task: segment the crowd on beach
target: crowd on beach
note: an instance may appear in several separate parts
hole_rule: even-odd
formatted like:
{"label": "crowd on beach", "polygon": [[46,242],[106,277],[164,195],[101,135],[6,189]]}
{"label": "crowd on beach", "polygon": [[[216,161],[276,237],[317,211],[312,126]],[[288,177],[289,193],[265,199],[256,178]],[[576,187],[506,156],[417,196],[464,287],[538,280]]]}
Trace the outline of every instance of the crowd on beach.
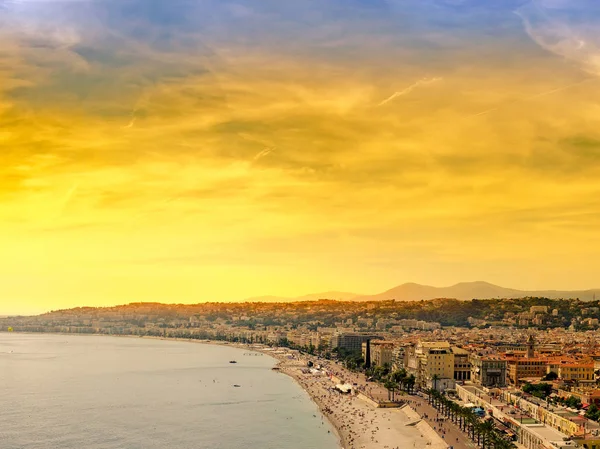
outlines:
{"label": "crowd on beach", "polygon": [[293,377],[309,394],[319,406],[324,416],[328,418],[338,433],[342,444],[345,449],[380,449],[421,448],[430,447],[430,441],[415,428],[405,426],[410,420],[401,410],[377,408],[361,399],[355,394],[345,394],[336,389],[332,376],[341,381],[352,384],[355,392],[378,393],[377,386],[369,384],[358,375],[336,367],[328,367],[327,372],[329,376],[320,372],[311,372],[306,370],[306,360],[300,357],[285,356],[280,358],[279,370]]}

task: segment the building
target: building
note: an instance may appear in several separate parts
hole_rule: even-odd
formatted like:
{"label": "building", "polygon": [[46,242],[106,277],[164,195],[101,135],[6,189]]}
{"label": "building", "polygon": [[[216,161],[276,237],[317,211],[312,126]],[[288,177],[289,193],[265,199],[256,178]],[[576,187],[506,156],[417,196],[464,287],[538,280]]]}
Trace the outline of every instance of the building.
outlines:
{"label": "building", "polygon": [[475,383],[484,387],[506,387],[507,379],[507,361],[501,357],[489,355],[472,354],[470,357],[471,369],[471,380]]}
{"label": "building", "polygon": [[[462,401],[484,408],[507,427],[511,433],[517,437],[519,444],[528,449],[560,449],[586,447],[592,449],[592,446],[579,446],[577,437],[582,434],[583,429],[579,422],[580,417],[556,413],[514,394],[507,390],[503,390],[501,397],[493,397],[488,395],[485,390],[472,385],[456,385],[457,394]],[[518,409],[526,411],[530,417],[525,421],[516,418],[510,411],[515,409],[510,404],[518,405]]]}
{"label": "building", "polygon": [[367,355],[370,354],[370,366],[383,366],[387,364],[392,367],[393,358],[394,342],[378,340],[370,340],[362,343],[362,352],[363,360],[367,361]]}
{"label": "building", "polygon": [[590,307],[588,308],[583,308],[581,311],[582,315],[590,315],[597,314],[600,312],[600,308],[596,307]]}
{"label": "building", "polygon": [[269,343],[277,345],[284,341],[287,337],[287,333],[276,331],[274,332],[270,332],[267,336],[267,340]]}
{"label": "building", "polygon": [[410,349],[407,358],[407,371],[411,374],[415,376],[417,384],[422,388],[434,388],[441,391],[454,387],[454,356],[448,342],[419,342]]}
{"label": "building", "polygon": [[582,447],[573,441],[567,441],[564,434],[553,428],[542,423],[534,423],[532,424],[523,424],[520,426],[521,430],[519,433],[519,443],[529,449],[538,449],[542,448],[546,449],[561,449]]}
{"label": "building", "polygon": [[561,360],[559,361],[553,361],[548,363],[547,368],[547,373],[553,372],[557,374],[559,379],[564,381],[585,382],[595,382],[595,374],[594,361],[584,362]]}
{"label": "building", "polygon": [[506,359],[507,365],[507,376],[509,381],[514,385],[519,385],[521,379],[530,378],[541,378],[547,374],[547,358],[531,357],[509,357]]}
{"label": "building", "polygon": [[521,379],[530,378],[541,378],[547,374],[547,370],[548,358],[535,355],[535,340],[533,334],[530,334],[526,343],[526,350],[524,354],[520,354],[516,353],[512,354],[507,354],[506,358],[507,362],[507,372],[508,380],[514,385],[519,385]]}
{"label": "building", "polygon": [[590,327],[598,327],[599,325],[599,319],[597,318],[587,318],[583,320],[582,319],[582,323],[587,326]]}
{"label": "building", "polygon": [[526,357],[529,358],[533,358],[535,355],[535,341],[533,335],[534,334],[530,334],[527,341],[527,348]]}
{"label": "building", "polygon": [[455,381],[467,381],[471,380],[471,365],[469,359],[469,352],[459,347],[454,346],[450,348],[454,356],[454,373],[453,377]]}
{"label": "building", "polygon": [[569,437],[581,434],[583,430],[583,423],[588,420],[576,414],[564,409],[546,408],[543,401],[537,401],[533,402],[536,398],[527,399],[509,390],[503,390],[501,395],[504,402],[517,405],[520,409],[528,414],[539,423],[543,423]]}
{"label": "building", "polygon": [[330,340],[330,348],[341,350],[348,352],[352,352],[361,353],[362,343],[371,340],[380,340],[383,338],[377,335],[354,333],[335,333]]}
{"label": "building", "polygon": [[575,389],[568,390],[558,389],[557,395],[563,399],[567,399],[572,395],[580,400],[582,404],[594,404],[600,407],[600,390],[596,389],[580,388],[573,388]]}
{"label": "building", "polygon": [[406,349],[406,345],[398,344],[394,346],[392,353],[392,366],[393,370],[397,371],[401,369],[406,369],[406,357],[407,353]]}
{"label": "building", "polygon": [[531,306],[530,309],[530,313],[532,314],[541,313],[545,314],[548,313],[548,307],[546,306]]}

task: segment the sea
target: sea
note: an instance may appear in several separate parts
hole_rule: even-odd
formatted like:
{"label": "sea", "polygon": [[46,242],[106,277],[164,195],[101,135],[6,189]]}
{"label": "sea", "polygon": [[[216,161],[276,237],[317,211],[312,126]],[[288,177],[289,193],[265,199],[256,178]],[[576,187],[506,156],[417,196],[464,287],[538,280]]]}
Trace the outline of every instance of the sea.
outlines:
{"label": "sea", "polygon": [[339,444],[333,429],[304,390],[290,377],[272,370],[276,361],[269,356],[232,347],[165,340],[95,336],[0,333],[0,449],[297,449],[338,449]]}

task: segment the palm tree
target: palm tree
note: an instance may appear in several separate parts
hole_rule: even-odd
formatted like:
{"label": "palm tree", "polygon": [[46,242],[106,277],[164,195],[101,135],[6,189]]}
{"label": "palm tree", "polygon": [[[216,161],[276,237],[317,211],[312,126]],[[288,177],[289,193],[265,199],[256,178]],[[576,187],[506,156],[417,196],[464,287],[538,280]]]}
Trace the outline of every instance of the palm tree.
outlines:
{"label": "palm tree", "polygon": [[395,392],[397,388],[397,384],[391,380],[390,381],[389,379],[385,381],[384,386],[388,391],[388,400],[393,401],[395,401]]}
{"label": "palm tree", "polygon": [[391,400],[391,383],[388,379],[384,384],[384,388],[386,388],[388,392],[388,401]]}
{"label": "palm tree", "polygon": [[491,441],[492,439],[494,449],[516,449],[517,447],[515,443],[511,440],[507,439],[507,436],[501,433],[498,429],[494,429],[494,431],[491,436]]}
{"label": "palm tree", "polygon": [[[485,449],[488,445],[492,438],[492,436],[495,432],[495,426],[491,420],[486,420],[481,422],[479,426],[480,431],[482,438],[482,448]],[[478,443],[479,445],[479,440]]]}
{"label": "palm tree", "polygon": [[459,414],[460,406],[456,403],[452,401],[451,400],[450,407],[450,417],[453,423],[456,424],[458,419],[459,419]]}
{"label": "palm tree", "polygon": [[395,382],[400,382],[407,377],[407,373],[406,372],[404,369],[400,369],[402,370],[395,371],[392,375]]}
{"label": "palm tree", "polygon": [[517,447],[515,443],[502,438],[501,438],[494,442],[494,449],[517,449]]}
{"label": "palm tree", "polygon": [[480,421],[476,421],[473,425],[474,437],[476,434],[476,443],[478,447],[481,447],[481,438],[484,431],[482,424]]}
{"label": "palm tree", "polygon": [[392,401],[396,402],[396,391],[398,391],[399,387],[398,383],[393,381],[392,382]]}
{"label": "palm tree", "polygon": [[406,388],[408,393],[411,394],[413,391],[416,381],[416,380],[415,376],[411,374],[405,381]]}
{"label": "palm tree", "polygon": [[434,408],[438,409],[440,405],[441,396],[439,392],[436,390],[432,388],[431,390],[432,400],[432,404]]}
{"label": "palm tree", "polygon": [[474,442],[475,438],[476,428],[479,422],[478,418],[477,417],[471,410],[467,409],[468,410],[465,416],[465,420],[466,422],[465,427],[469,436]]}
{"label": "palm tree", "polygon": [[407,378],[406,370],[402,369],[400,370],[395,372],[391,374],[391,377],[394,382],[398,384],[399,389],[402,389]]}
{"label": "palm tree", "polygon": [[442,415],[446,415],[446,413],[448,406],[448,400],[444,395],[440,394],[440,411]]}
{"label": "palm tree", "polygon": [[431,405],[433,402],[433,394],[434,390],[432,389],[427,389],[426,392],[428,396],[428,403]]}
{"label": "palm tree", "polygon": [[434,384],[433,388],[436,390],[437,390],[437,381],[439,380],[439,376],[436,374],[435,373],[432,377],[432,380]]}
{"label": "palm tree", "polygon": [[471,413],[470,409],[460,406],[458,411],[459,415],[459,426],[463,432],[465,432],[467,428],[468,418],[469,417]]}

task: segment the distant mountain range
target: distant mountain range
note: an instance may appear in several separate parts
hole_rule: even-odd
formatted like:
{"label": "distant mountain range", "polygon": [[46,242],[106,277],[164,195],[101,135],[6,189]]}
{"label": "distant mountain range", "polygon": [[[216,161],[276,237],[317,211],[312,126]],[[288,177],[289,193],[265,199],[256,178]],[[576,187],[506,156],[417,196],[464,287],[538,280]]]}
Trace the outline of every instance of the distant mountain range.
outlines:
{"label": "distant mountain range", "polygon": [[595,289],[576,291],[541,290],[530,291],[507,288],[481,281],[460,283],[447,287],[435,287],[411,283],[403,284],[381,293],[372,295],[361,295],[345,292],[332,291],[295,297],[288,297],[266,296],[249,298],[245,301],[252,302],[279,302],[306,301],[322,299],[330,299],[350,301],[374,301],[381,300],[414,301],[441,298],[452,298],[460,300],[506,298],[537,297],[545,297],[553,299],[568,298],[578,298],[583,301],[590,301],[595,298],[600,299],[600,289]]}

